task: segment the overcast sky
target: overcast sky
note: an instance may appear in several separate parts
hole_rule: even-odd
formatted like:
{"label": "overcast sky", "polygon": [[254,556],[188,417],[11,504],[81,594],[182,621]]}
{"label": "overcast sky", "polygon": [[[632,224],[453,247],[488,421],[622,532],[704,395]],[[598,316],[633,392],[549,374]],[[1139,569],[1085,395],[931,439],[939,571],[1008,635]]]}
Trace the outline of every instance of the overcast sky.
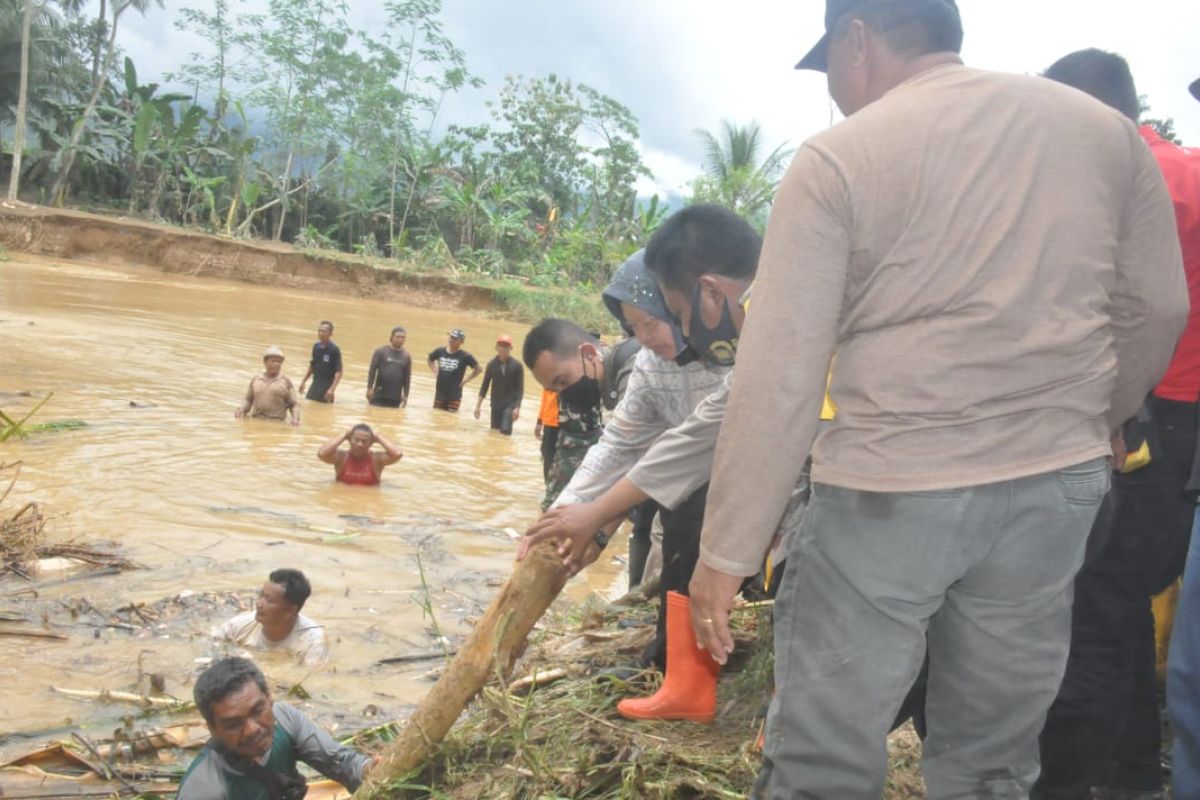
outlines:
{"label": "overcast sky", "polygon": [[[507,74],[554,74],[590,85],[628,105],[640,121],[644,159],[656,177],[641,187],[643,193],[678,194],[699,171],[700,151],[694,129],[715,129],[723,118],[739,124],[759,120],[770,147],[787,142],[794,145],[830,124],[835,117],[822,75],[791,68],[823,32],[824,3],[817,0],[725,0],[562,0],[557,3],[528,0],[444,0],[445,31],[466,53],[470,69],[488,82],[486,88],[460,93],[446,105],[441,120],[467,124],[487,119],[486,100],[493,99]],[[1013,72],[1038,72],[1069,51],[1092,46],[1119,52],[1130,61],[1140,92],[1149,96],[1153,116],[1172,116],[1185,143],[1200,146],[1200,104],[1187,93],[1187,85],[1200,76],[1200,4],[1195,0],[1163,0],[1151,6],[1083,0],[959,0],[965,28],[964,58],[971,66]],[[207,43],[172,27],[181,6],[208,7],[210,0],[166,0],[166,9],[124,19],[120,45],[134,58],[143,81],[176,67],[188,52],[205,49]],[[383,18],[380,1],[352,0],[352,26],[375,31]],[[254,10],[266,5],[262,0],[234,0],[234,10]]]}

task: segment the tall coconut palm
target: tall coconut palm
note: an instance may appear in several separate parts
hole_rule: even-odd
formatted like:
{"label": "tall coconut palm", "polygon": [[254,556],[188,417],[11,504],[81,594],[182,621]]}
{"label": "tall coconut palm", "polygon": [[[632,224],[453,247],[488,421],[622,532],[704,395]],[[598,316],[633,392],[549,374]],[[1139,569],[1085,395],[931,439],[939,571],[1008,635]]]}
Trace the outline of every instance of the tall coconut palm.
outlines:
{"label": "tall coconut palm", "polygon": [[716,135],[706,130],[698,129],[694,132],[700,139],[704,152],[703,167],[706,174],[694,184],[695,199],[719,203],[753,221],[764,222],[780,176],[792,151],[781,144],[759,162],[760,153],[764,148],[762,130],[755,120],[742,127],[723,119],[720,133]]}
{"label": "tall coconut palm", "polygon": [[0,122],[13,122],[13,110],[17,105],[24,48],[28,42],[28,99],[31,107],[43,99],[60,99],[63,94],[78,85],[80,75],[78,58],[72,51],[63,28],[61,16],[47,0],[33,0],[29,22],[29,36],[23,35],[27,5],[25,0],[0,0]]}
{"label": "tall coconut palm", "polygon": [[25,0],[25,4],[21,32],[21,48],[18,99],[16,113],[12,165],[7,195],[9,201],[16,201],[19,188],[21,165],[25,139],[30,40],[34,4],[33,0]]}

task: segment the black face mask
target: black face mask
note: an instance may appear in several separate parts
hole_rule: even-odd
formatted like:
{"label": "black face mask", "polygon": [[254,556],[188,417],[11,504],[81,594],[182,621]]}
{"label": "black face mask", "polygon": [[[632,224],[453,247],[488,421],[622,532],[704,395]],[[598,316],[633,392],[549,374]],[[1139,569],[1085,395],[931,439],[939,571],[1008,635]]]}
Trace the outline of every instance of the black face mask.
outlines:
{"label": "black face mask", "polygon": [[732,366],[735,362],[739,333],[738,329],[734,322],[727,298],[722,301],[721,316],[716,327],[711,329],[705,328],[701,315],[701,287],[697,284],[692,300],[690,325],[686,340],[690,348],[709,366]]}
{"label": "black face mask", "polygon": [[598,380],[594,377],[589,377],[586,373],[586,364],[581,353],[580,355],[584,373],[580,379],[559,393],[560,402],[567,407],[577,412],[582,413],[597,409],[601,406],[601,388]]}

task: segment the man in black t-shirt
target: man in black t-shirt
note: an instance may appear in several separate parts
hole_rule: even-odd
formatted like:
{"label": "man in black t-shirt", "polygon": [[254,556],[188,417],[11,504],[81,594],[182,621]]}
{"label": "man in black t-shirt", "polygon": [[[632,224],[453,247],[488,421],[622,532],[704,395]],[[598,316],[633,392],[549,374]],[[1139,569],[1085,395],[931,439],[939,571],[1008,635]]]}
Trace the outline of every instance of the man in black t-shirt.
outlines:
{"label": "man in black t-shirt", "polygon": [[312,377],[312,384],[305,395],[307,399],[321,402],[332,403],[335,398],[335,392],[343,374],[342,356],[339,347],[331,341],[334,325],[328,321],[321,321],[318,328],[318,340],[313,347],[309,367],[298,389],[302,394],[308,381]]}
{"label": "man in black t-shirt", "polygon": [[524,391],[524,369],[516,359],[511,358],[512,340],[509,335],[500,335],[496,345],[497,357],[491,360],[485,369],[483,381],[474,414],[476,419],[480,419],[483,400],[491,388],[491,414],[490,427],[504,435],[511,436],[514,422],[518,419],[520,406]]}
{"label": "man in black t-shirt", "polygon": [[[461,348],[466,334],[460,329],[454,329],[449,334],[448,346],[435,349],[428,355],[428,363],[436,377],[434,408],[453,412],[457,412],[461,402],[463,387],[480,374],[482,370],[474,356]],[[468,366],[471,370],[470,375],[465,375]]]}
{"label": "man in black t-shirt", "polygon": [[397,408],[406,406],[411,382],[412,358],[404,346],[406,339],[406,329],[400,326],[392,329],[389,343],[378,348],[373,353],[369,368],[367,398],[372,405]]}

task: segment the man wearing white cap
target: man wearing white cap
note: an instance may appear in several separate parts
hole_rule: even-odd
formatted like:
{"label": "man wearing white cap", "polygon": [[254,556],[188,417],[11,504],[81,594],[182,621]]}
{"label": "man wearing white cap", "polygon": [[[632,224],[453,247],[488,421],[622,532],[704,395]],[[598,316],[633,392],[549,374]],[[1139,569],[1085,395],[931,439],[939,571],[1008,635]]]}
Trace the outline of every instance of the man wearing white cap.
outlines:
{"label": "man wearing white cap", "polygon": [[240,419],[248,415],[257,419],[289,420],[293,426],[299,426],[300,420],[299,399],[293,383],[281,371],[284,358],[284,353],[280,347],[272,345],[263,352],[264,373],[251,379],[243,402],[235,412],[235,418]]}

